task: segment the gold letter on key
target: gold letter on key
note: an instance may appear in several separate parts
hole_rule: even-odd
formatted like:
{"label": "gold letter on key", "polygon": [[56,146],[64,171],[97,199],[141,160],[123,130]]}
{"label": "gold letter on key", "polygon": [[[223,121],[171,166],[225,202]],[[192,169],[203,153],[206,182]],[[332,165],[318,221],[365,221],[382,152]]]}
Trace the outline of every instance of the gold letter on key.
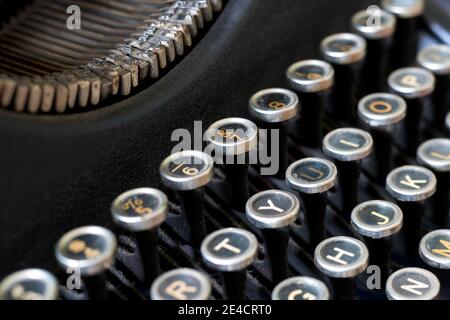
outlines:
{"label": "gold letter on key", "polygon": [[440,242],[446,249],[433,249],[432,252],[446,257],[450,258],[450,242],[446,241],[441,239]]}
{"label": "gold letter on key", "polygon": [[376,101],[372,103],[371,103],[369,107],[370,110],[375,113],[381,114],[388,113],[392,111],[392,105],[387,102],[383,101]]}
{"label": "gold letter on key", "polygon": [[166,293],[171,296],[178,300],[187,300],[188,296],[187,297],[186,293],[194,293],[198,292],[196,287],[188,286],[185,281],[179,280],[170,284],[165,290]]}
{"label": "gold letter on key", "polygon": [[387,224],[390,220],[389,218],[375,211],[371,211],[371,214],[383,220],[384,221],[378,222],[378,225],[383,225]]}
{"label": "gold letter on key", "polygon": [[406,85],[416,87],[420,85],[416,76],[411,75],[407,75],[401,79],[401,83]]}
{"label": "gold letter on key", "polygon": [[409,175],[406,175],[404,180],[401,180],[400,183],[416,189],[420,189],[421,187],[417,184],[424,184],[428,182],[427,180],[416,180],[412,179]]}
{"label": "gold letter on key", "polygon": [[296,297],[300,295],[302,295],[302,298],[305,300],[316,300],[317,298],[316,296],[312,294],[307,292],[303,293],[304,292],[300,289],[299,289],[292,291],[288,296],[288,300],[295,300]]}
{"label": "gold letter on key", "polygon": [[440,154],[442,153],[435,152],[431,152],[431,156],[435,158],[440,159],[446,161],[450,160],[450,154],[446,155]]}
{"label": "gold letter on key", "polygon": [[302,172],[300,175],[308,179],[313,180],[317,180],[321,179],[324,175],[325,174],[321,171],[313,167],[308,167],[309,170],[317,174],[317,176],[315,177],[312,176]]}
{"label": "gold letter on key", "polygon": [[229,251],[233,252],[237,254],[238,254],[242,251],[240,249],[233,246],[229,244],[228,245],[229,239],[227,238],[213,248],[215,249],[213,250],[217,251],[221,250],[223,248],[227,249]]}
{"label": "gold letter on key", "polygon": [[346,265],[349,264],[345,261],[341,259],[344,255],[346,255],[350,257],[354,257],[354,254],[345,250],[336,247],[335,246],[334,251],[336,251],[339,253],[335,256],[333,256],[327,255],[326,258],[328,259],[336,262],[342,265]]}
{"label": "gold letter on key", "polygon": [[272,201],[272,200],[269,199],[267,202],[268,204],[268,206],[262,206],[257,209],[260,210],[273,210],[278,212],[283,214],[284,210],[276,206],[275,205]]}
{"label": "gold letter on key", "polygon": [[340,139],[339,142],[342,144],[356,148],[360,147],[359,146],[358,144],[348,141],[344,139]]}
{"label": "gold letter on key", "polygon": [[425,289],[429,288],[429,285],[426,284],[417,280],[411,278],[407,278],[407,281],[413,284],[407,285],[402,285],[401,288],[405,290],[418,296],[421,296],[423,293],[420,291],[415,289]]}

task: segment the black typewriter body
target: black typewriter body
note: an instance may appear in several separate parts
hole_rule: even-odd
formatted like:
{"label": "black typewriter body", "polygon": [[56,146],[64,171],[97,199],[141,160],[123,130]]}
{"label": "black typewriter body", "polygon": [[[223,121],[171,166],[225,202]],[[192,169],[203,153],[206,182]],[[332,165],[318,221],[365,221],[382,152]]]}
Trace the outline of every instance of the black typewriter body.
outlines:
{"label": "black typewriter body", "polygon": [[[202,121],[202,131],[218,120],[231,117],[253,119],[248,109],[249,99],[256,91],[268,88],[289,88],[285,72],[295,61],[306,59],[321,59],[319,44],[327,35],[350,31],[350,20],[353,14],[376,3],[369,0],[284,0],[280,1],[242,0],[223,1],[223,9],[214,13],[214,20],[206,22],[182,57],[178,57],[154,79],[145,81],[128,95],[110,97],[91,108],[75,108],[63,114],[56,112],[16,112],[12,106],[0,111],[0,279],[18,270],[28,268],[42,268],[59,275],[61,299],[86,300],[83,290],[70,290],[65,287],[66,276],[60,269],[55,258],[55,245],[64,233],[81,226],[98,225],[113,231],[117,235],[118,246],[115,261],[106,273],[107,297],[113,300],[131,299],[148,299],[148,286],[143,279],[146,272],[140,262],[134,235],[117,227],[111,218],[111,204],[116,197],[128,190],[144,187],[159,188],[169,199],[169,212],[158,232],[158,247],[161,273],[178,268],[193,268],[207,275],[212,287],[211,296],[221,300],[224,294],[221,274],[202,263],[198,246],[190,243],[191,236],[178,193],[162,184],[159,167],[177,142],[171,141],[172,131],[181,128],[194,132],[194,121]],[[258,255],[247,271],[245,298],[252,300],[268,300],[275,285],[261,231],[248,221],[244,210],[232,209],[228,190],[224,187],[225,171],[221,166],[215,168],[214,176],[205,188],[204,203],[207,235],[221,228],[234,227],[251,231],[258,239]],[[288,250],[289,276],[305,276],[317,278],[330,287],[329,278],[318,270],[314,263],[314,251],[309,242],[303,215],[303,200],[300,200],[300,218],[291,224]],[[419,47],[437,43],[449,45],[450,25],[450,11],[445,12],[446,1],[429,1],[420,22]],[[363,239],[347,220],[341,218],[342,204],[336,191],[332,189],[328,194],[328,203],[325,218],[327,237],[344,236]],[[370,165],[364,160],[358,184],[358,203],[376,199],[396,202],[370,171]],[[258,165],[248,168],[248,184],[250,196],[265,190],[278,189],[298,194],[287,186],[284,178],[260,175]],[[291,124],[290,133],[286,139],[288,163],[308,157],[326,158],[320,148],[304,147],[293,133],[296,129]],[[413,258],[404,251],[404,243],[394,238],[391,254],[391,270],[395,271],[409,266],[430,269],[418,256]],[[32,3],[17,3],[17,7],[0,0],[1,15],[3,23],[0,37]],[[387,299],[383,290],[371,291],[364,287],[368,276],[364,271],[356,280],[356,300]],[[323,119],[324,134],[341,127],[362,127],[357,122],[350,124],[335,117],[329,109],[325,109]],[[424,128],[423,141],[433,138],[449,138],[449,130],[432,127],[425,119],[420,123]],[[407,164],[417,165],[416,158],[393,146],[394,168]],[[440,269],[440,299],[450,299],[450,273]],[[431,207],[427,204],[423,220],[424,234],[437,228],[430,217]],[[441,229],[450,229],[449,223]]]}

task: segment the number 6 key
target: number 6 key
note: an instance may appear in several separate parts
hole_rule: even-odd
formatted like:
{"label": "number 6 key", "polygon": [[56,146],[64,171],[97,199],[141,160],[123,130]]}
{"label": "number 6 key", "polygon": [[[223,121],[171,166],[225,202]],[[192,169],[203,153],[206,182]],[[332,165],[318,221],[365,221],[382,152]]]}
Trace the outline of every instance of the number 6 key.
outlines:
{"label": "number 6 key", "polygon": [[176,190],[178,193],[186,219],[190,229],[190,239],[192,245],[199,247],[203,239],[206,235],[206,230],[204,218],[204,191],[203,187],[209,183],[212,178],[214,173],[213,166],[213,159],[208,155],[199,151],[190,150],[180,152],[173,154],[164,160],[160,167],[160,174],[163,182],[166,187]]}

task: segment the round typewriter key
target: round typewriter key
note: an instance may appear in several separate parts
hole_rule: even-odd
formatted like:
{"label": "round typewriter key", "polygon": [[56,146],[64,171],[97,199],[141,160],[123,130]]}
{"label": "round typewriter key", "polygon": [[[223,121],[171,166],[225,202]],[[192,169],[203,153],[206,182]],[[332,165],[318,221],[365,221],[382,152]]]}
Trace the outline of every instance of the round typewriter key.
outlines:
{"label": "round typewriter key", "polygon": [[417,255],[417,250],[422,234],[422,217],[425,211],[425,206],[424,201],[432,196],[436,190],[436,177],[431,171],[425,168],[417,166],[404,166],[393,170],[388,176],[386,180],[386,189],[397,201],[404,214],[404,224],[402,233],[406,252],[412,256]]}
{"label": "round typewriter key", "polygon": [[329,63],[319,60],[302,60],[291,65],[288,69],[286,75],[291,87],[300,92],[305,93],[315,93],[324,91],[332,87],[334,82],[334,69]]}
{"label": "round typewriter key", "polygon": [[140,188],[125,192],[116,198],[111,207],[112,218],[116,224],[123,229],[133,233],[135,237],[142,265],[142,269],[144,276],[144,283],[149,286],[160,272],[157,242],[157,228],[163,223],[167,216],[168,210],[168,201],[166,195],[157,189],[145,188]]}
{"label": "round typewriter key", "polygon": [[413,157],[422,139],[421,121],[424,99],[433,92],[435,85],[435,76],[425,69],[412,67],[400,69],[392,73],[388,79],[390,90],[406,99],[407,105],[407,113],[399,140],[401,146],[409,156]]}
{"label": "round typewriter key", "polygon": [[214,161],[210,156],[203,152],[192,150],[188,150],[175,153],[166,158],[160,165],[160,175],[163,182],[166,187],[176,190],[181,202],[182,208],[189,227],[191,244],[198,247],[206,234],[206,229],[204,217],[204,186],[210,182],[214,174]]}
{"label": "round typewriter key", "polygon": [[285,89],[277,88],[271,88],[269,89],[261,90],[252,96],[249,103],[249,108],[250,112],[255,118],[264,122],[273,123],[285,122],[293,118],[297,115],[299,104],[298,96],[293,92]]}
{"label": "round typewriter key", "polygon": [[425,235],[420,242],[419,253],[423,261],[429,265],[435,268],[440,269],[450,269],[450,230],[446,229],[442,229],[433,231]]}
{"label": "round typewriter key", "polygon": [[113,219],[116,224],[126,230],[134,232],[146,231],[154,229],[164,222],[167,215],[168,201],[166,195],[157,189],[147,188],[141,188],[128,191],[122,194],[114,200],[111,209]]}
{"label": "round typewriter key", "polygon": [[395,31],[396,19],[394,15],[386,11],[379,9],[376,13],[369,10],[364,10],[357,13],[352,17],[352,25],[353,29],[366,39],[375,40],[388,38],[393,35]]}
{"label": "round typewriter key", "polygon": [[342,236],[338,236],[327,239],[320,243],[315,250],[314,259],[316,267],[330,278],[333,288],[335,298],[342,300],[353,299],[355,288],[355,278],[367,268],[368,264],[369,253],[365,245],[360,241],[353,238]]}
{"label": "round typewriter key", "polygon": [[211,125],[206,132],[205,136],[216,154],[217,162],[224,162],[224,169],[231,196],[231,204],[233,208],[240,211],[244,211],[246,202],[249,197],[248,183],[247,179],[248,161],[250,157],[250,153],[256,151],[257,147],[257,136],[258,130],[256,125],[252,122],[246,119],[240,118],[227,118],[216,122]]}
{"label": "round typewriter key", "polygon": [[450,188],[450,139],[439,138],[427,141],[420,146],[417,152],[417,158],[418,162],[426,166],[432,170],[436,176],[437,182],[436,192],[433,198],[433,219],[435,224],[440,227],[447,227],[450,204],[448,195]]}
{"label": "round typewriter key", "polygon": [[201,248],[203,259],[207,266],[215,270],[222,271],[222,275],[224,288],[224,295],[225,299],[237,300],[241,300],[245,299],[245,292],[247,279],[246,268],[252,264],[256,258],[258,242],[255,236],[251,233],[245,230],[236,228],[226,228],[214,232],[206,237],[203,242]]}
{"label": "round typewriter key", "polygon": [[366,167],[376,181],[381,184],[384,184],[387,175],[392,169],[393,160],[392,153],[392,128],[406,117],[406,101],[397,95],[385,93],[375,93],[362,98],[358,105],[358,111],[359,119],[366,124],[374,141],[374,156]]}
{"label": "round typewriter key", "polygon": [[175,269],[167,272],[158,277],[153,283],[150,292],[151,300],[208,300],[211,294],[211,286],[208,278],[198,271],[193,269],[183,268]]}
{"label": "round typewriter key", "polygon": [[417,58],[418,63],[424,68],[432,72],[436,75],[448,75],[450,72],[450,46],[446,45],[433,45],[425,48],[420,51]]}
{"label": "round typewriter key", "polygon": [[280,178],[284,177],[284,173],[287,167],[287,147],[288,125],[288,121],[296,117],[300,106],[298,96],[293,92],[285,89],[275,88],[271,88],[260,91],[254,94],[249,101],[249,109],[252,116],[258,120],[259,129],[265,129],[265,139],[264,143],[267,155],[273,158],[272,154],[278,150],[279,167],[276,176]]}
{"label": "round typewriter key", "polygon": [[322,139],[322,114],[324,109],[326,94],[332,86],[334,82],[334,70],[332,66],[326,62],[319,60],[304,60],[295,63],[288,68],[286,75],[291,87],[297,91],[302,102],[301,115],[297,127],[297,131],[301,144],[315,148],[319,147]]}
{"label": "round typewriter key", "polygon": [[386,281],[390,270],[390,257],[392,236],[398,232],[401,228],[403,223],[403,214],[400,208],[396,205],[387,201],[375,200],[371,200],[358,205],[352,212],[351,219],[352,226],[358,233],[362,235],[369,251],[376,254],[370,255],[370,265],[375,265],[379,267],[381,271],[381,277],[383,285]]}
{"label": "round typewriter key", "polygon": [[315,263],[318,269],[330,277],[335,278],[350,278],[356,276],[365,270],[368,264],[368,251],[365,245],[360,241],[351,237],[340,236],[329,238],[320,243],[315,250]]}
{"label": "round typewriter key", "polygon": [[39,269],[26,269],[14,273],[6,277],[0,284],[0,300],[57,300],[59,296],[59,287],[57,279],[52,274],[47,271]]}
{"label": "round typewriter key", "polygon": [[223,119],[216,122],[211,125],[206,132],[206,136],[208,140],[214,147],[214,151],[220,154],[231,156],[235,156],[247,153],[257,146],[257,126],[249,120],[241,118],[226,118],[228,119]]}
{"label": "round typewriter key", "polygon": [[352,128],[340,128],[328,133],[323,140],[323,150],[326,155],[334,159],[338,170],[339,177],[338,182],[339,188],[338,188],[341,199],[341,206],[344,218],[349,222],[351,212],[358,202],[358,184],[361,168],[361,160],[367,157],[371,154],[373,146],[373,141],[371,135],[363,130]]}
{"label": "round typewriter key", "polygon": [[356,231],[365,237],[373,239],[382,239],[387,238],[397,233],[401,229],[403,221],[403,215],[401,209],[396,205],[387,201],[377,200],[370,200],[358,205],[352,212],[351,221],[352,225]]}
{"label": "round typewriter key", "polygon": [[247,218],[252,224],[261,229],[264,240],[264,244],[268,255],[272,273],[272,279],[273,283],[277,283],[287,278],[289,273],[288,259],[289,225],[297,219],[299,213],[300,207],[299,201],[295,196],[288,192],[280,190],[268,190],[256,194],[247,201],[246,208],[246,212]]}
{"label": "round typewriter key", "polygon": [[58,242],[56,246],[55,253],[57,260],[61,267],[65,269],[72,268],[78,269],[83,279],[83,281],[88,297],[93,300],[102,300],[106,299],[106,290],[104,273],[113,263],[115,256],[117,245],[117,240],[113,233],[104,228],[95,226],[86,226],[71,230],[63,236]]}
{"label": "round typewriter key", "polygon": [[330,296],[329,291],[325,284],[321,281],[314,278],[308,277],[300,276],[286,279],[277,285],[272,292],[272,300],[329,300]]}
{"label": "round typewriter key", "polygon": [[325,154],[339,161],[346,162],[361,160],[365,158],[371,154],[373,144],[372,137],[366,132],[362,130],[354,128],[339,128],[326,135],[323,141],[323,149]]}
{"label": "round typewriter key", "polygon": [[383,128],[397,124],[405,118],[407,106],[405,100],[399,96],[387,93],[373,93],[375,94],[368,95],[361,99],[358,106],[358,111],[360,119],[372,127]]}
{"label": "round typewriter key", "polygon": [[304,158],[306,159],[299,160],[290,165],[286,173],[286,183],[293,189],[297,190],[302,193],[313,194],[326,192],[334,186],[337,176],[337,170],[334,164],[326,159],[316,158]]}
{"label": "round typewriter key", "polygon": [[183,151],[173,154],[165,159],[160,166],[160,173],[164,184],[168,187],[178,191],[190,191],[204,186],[209,183],[213,176],[213,167],[214,163],[212,158],[203,152],[192,150]]}
{"label": "round typewriter key", "polygon": [[310,244],[314,247],[326,238],[325,221],[325,217],[327,202],[327,191],[335,185],[337,177],[337,170],[334,164],[327,160],[319,158],[306,158],[295,162],[289,167],[286,173],[286,182],[289,187],[299,192],[304,208],[306,226],[309,230]]}
{"label": "round typewriter key", "polygon": [[360,66],[366,55],[366,49],[367,45],[365,39],[355,34],[349,33],[339,33],[327,37],[321,42],[320,49],[322,54],[325,59],[332,64],[335,71],[335,83],[332,100],[334,103],[333,115],[344,121],[351,122],[355,119],[356,112],[356,104],[354,100],[356,89],[357,77]]}
{"label": "round typewriter key", "polygon": [[440,290],[440,282],[434,274],[426,270],[418,268],[405,268],[397,271],[388,278],[386,285],[386,293],[389,300],[433,300],[437,298]]}
{"label": "round typewriter key", "polygon": [[382,4],[384,9],[402,18],[410,18],[419,16],[423,13],[424,7],[424,0],[383,0]]}
{"label": "round typewriter key", "polygon": [[339,33],[326,37],[321,43],[321,51],[326,60],[334,64],[342,65],[351,64],[363,60],[366,54],[366,41],[361,37],[357,35],[350,33]]}
{"label": "round typewriter key", "polygon": [[387,189],[390,194],[399,201],[404,202],[415,202],[427,199],[435,193],[436,189],[436,179],[434,174],[428,169],[418,166],[403,166],[393,170],[387,177],[386,184]]}
{"label": "round typewriter key", "polygon": [[392,38],[396,25],[396,20],[395,16],[388,12],[384,11],[375,6],[366,9],[355,14],[352,19],[352,26],[356,33],[365,38],[367,42],[367,53],[366,58],[361,70],[361,81],[362,91],[366,94],[385,90],[385,85],[386,69],[391,48]]}
{"label": "round typewriter key", "polygon": [[211,268],[222,271],[230,272],[243,270],[253,263],[257,252],[257,241],[254,235],[246,230],[235,228],[226,228],[217,231],[207,236],[202,243],[201,251],[205,262]]}
{"label": "round typewriter key", "polygon": [[432,93],[434,89],[435,79],[432,73],[424,69],[415,67],[409,67],[396,70],[390,75],[388,80],[389,84],[391,90],[398,94],[407,99],[413,99],[423,97],[428,95]]}
{"label": "round typewriter key", "polygon": [[446,124],[446,128],[449,132],[450,130],[450,111],[448,114],[447,112],[446,121],[445,119]]}
{"label": "round typewriter key", "polygon": [[424,10],[424,0],[383,0],[382,5],[383,9],[393,14],[397,17],[397,25],[394,37],[394,41],[391,50],[391,67],[395,69],[407,66],[414,64],[415,56],[418,46],[418,38],[419,20]]}
{"label": "round typewriter key", "polygon": [[256,194],[247,201],[246,209],[247,219],[260,229],[276,229],[286,227],[288,226],[297,219],[300,206],[298,200],[295,196],[288,192],[280,190],[268,190]]}
{"label": "round typewriter key", "polygon": [[448,89],[450,85],[450,46],[446,45],[434,45],[425,48],[420,51],[417,58],[418,64],[422,67],[428,70],[434,74],[436,79],[435,90],[433,96],[432,125],[437,129],[443,130],[445,127],[445,118],[450,102],[450,95]]}

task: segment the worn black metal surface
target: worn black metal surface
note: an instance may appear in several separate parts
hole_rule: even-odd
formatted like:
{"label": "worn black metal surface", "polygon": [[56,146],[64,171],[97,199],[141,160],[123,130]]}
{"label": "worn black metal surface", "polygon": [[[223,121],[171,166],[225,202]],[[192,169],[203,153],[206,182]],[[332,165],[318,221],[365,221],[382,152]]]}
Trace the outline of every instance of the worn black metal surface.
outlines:
{"label": "worn black metal surface", "polygon": [[[0,112],[0,277],[18,269],[28,267],[43,267],[56,271],[53,255],[53,245],[64,232],[80,225],[99,224],[113,229],[109,211],[111,201],[120,193],[133,187],[148,186],[159,187],[158,167],[162,159],[169,154],[173,144],[169,143],[172,130],[179,128],[192,129],[194,120],[203,120],[203,130],[215,120],[228,116],[248,116],[247,102],[252,93],[266,87],[285,86],[285,70],[293,61],[318,56],[318,43],[325,35],[349,29],[349,19],[353,13],[367,6],[373,1],[325,0],[310,1],[288,0],[283,1],[231,0],[227,4],[222,15],[209,32],[187,57],[153,86],[128,99],[99,110],[83,114],[60,116],[31,116]],[[173,193],[167,192],[172,202],[170,216],[160,233],[163,270],[168,270],[179,266],[204,268],[195,257],[194,249],[185,244],[185,224]],[[112,298],[143,298],[139,281],[140,273],[133,241],[127,235],[123,235],[115,267],[107,275]],[[258,235],[258,231],[248,225],[243,215],[230,209],[222,189],[220,170],[207,190],[207,220],[208,232],[226,226],[237,226],[249,229]],[[321,276],[314,267],[311,253],[300,222],[291,228],[290,261],[292,274]],[[259,260],[249,271],[250,279],[248,298],[269,298],[270,279],[262,247]],[[327,216],[328,235],[346,234],[356,236],[351,227],[338,217],[339,204],[332,196]],[[389,199],[382,187],[363,174],[361,181],[361,201],[368,199]],[[258,176],[253,168],[250,172],[251,193],[270,188],[286,189],[284,182]],[[292,137],[289,144],[290,161],[318,152],[299,146]],[[395,268],[421,264],[416,260],[405,256],[402,251],[395,247],[393,258]],[[215,298],[221,298],[221,289],[217,276],[211,275]],[[359,298],[379,298],[375,294],[359,290]],[[397,164],[415,161],[398,154]],[[327,130],[342,125],[327,119]],[[444,296],[448,296],[448,279],[443,279]],[[64,297],[83,298],[74,292],[67,292]],[[443,135],[429,128],[428,136]],[[427,34],[426,39],[437,40]]]}

